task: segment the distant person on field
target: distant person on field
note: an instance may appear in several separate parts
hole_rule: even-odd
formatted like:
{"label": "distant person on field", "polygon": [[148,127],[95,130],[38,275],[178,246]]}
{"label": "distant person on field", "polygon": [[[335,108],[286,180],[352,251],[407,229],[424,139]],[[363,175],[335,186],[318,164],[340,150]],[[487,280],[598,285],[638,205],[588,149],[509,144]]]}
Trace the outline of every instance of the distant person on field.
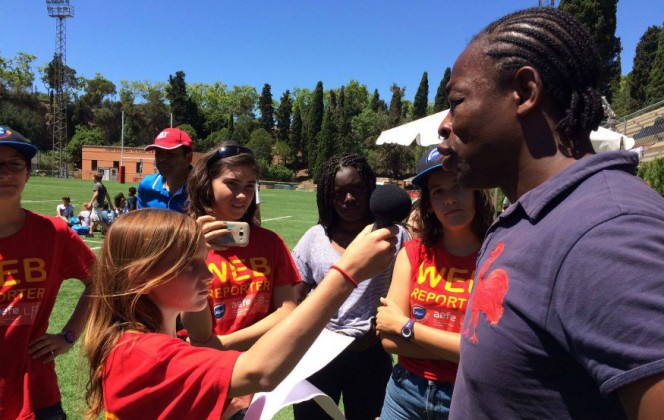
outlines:
{"label": "distant person on field", "polygon": [[104,203],[107,202],[111,209],[114,209],[110,196],[106,188],[101,181],[103,177],[99,174],[95,174],[94,179],[93,194],[89,204],[92,210],[89,236],[93,236],[94,232],[99,224],[101,224],[102,230],[102,234],[105,234],[109,226],[103,219],[102,215],[104,207]]}
{"label": "distant person on field", "polygon": [[186,132],[178,128],[167,128],[157,135],[152,145],[147,146],[145,150],[155,150],[155,162],[158,173],[147,176],[139,183],[137,208],[163,208],[185,213],[188,199],[186,182],[190,172],[193,155],[193,142]]}
{"label": "distant person on field", "polygon": [[85,202],[82,206],[82,210],[80,211],[78,216],[80,224],[85,227],[90,227],[91,220],[91,208],[89,204]]}
{"label": "distant person on field", "polygon": [[117,215],[119,215],[126,212],[127,211],[127,207],[126,200],[123,193],[121,192],[114,196],[114,203],[116,214]]}
{"label": "distant person on field", "polygon": [[62,203],[57,205],[56,210],[56,217],[62,220],[70,226],[71,226],[71,218],[74,213],[74,207],[71,203],[71,200],[69,196],[62,196]]}
{"label": "distant person on field", "polygon": [[[74,231],[58,218],[39,215],[21,207],[21,195],[29,178],[30,162],[38,150],[18,133],[6,126],[0,126],[0,268],[0,386],[0,419],[33,418],[64,419],[54,362],[56,357],[70,350],[82,330],[87,315],[89,270],[96,257]],[[71,316],[64,326],[61,333],[51,334],[46,333],[50,316],[62,281],[69,278],[80,279],[86,286]]]}
{"label": "distant person on field", "polygon": [[126,199],[127,209],[127,211],[132,211],[137,209],[137,199],[136,195],[137,191],[135,187],[129,187],[128,191],[128,195]]}
{"label": "distant person on field", "polygon": [[102,220],[106,225],[110,227],[114,221],[116,216],[116,212],[112,210],[110,210],[108,204],[104,204],[104,207],[102,211]]}

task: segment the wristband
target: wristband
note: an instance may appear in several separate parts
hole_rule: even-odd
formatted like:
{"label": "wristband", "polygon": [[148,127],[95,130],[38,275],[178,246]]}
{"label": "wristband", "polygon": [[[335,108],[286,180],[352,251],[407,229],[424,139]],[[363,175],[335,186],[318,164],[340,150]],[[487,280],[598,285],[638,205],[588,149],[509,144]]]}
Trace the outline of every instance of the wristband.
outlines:
{"label": "wristband", "polygon": [[331,268],[329,269],[333,269],[337,271],[356,288],[358,287],[358,283],[348,274],[343,270],[337,266],[333,265],[329,267]]}

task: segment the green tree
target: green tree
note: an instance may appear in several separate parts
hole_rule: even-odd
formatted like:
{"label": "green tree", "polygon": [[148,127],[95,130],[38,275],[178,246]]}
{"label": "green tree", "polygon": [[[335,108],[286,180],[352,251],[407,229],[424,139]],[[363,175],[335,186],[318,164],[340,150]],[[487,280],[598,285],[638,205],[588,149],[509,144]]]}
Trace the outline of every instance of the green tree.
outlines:
{"label": "green tree", "polygon": [[638,170],[638,176],[642,178],[647,184],[661,195],[664,196],[664,158],[660,158],[652,161],[641,163]]}
{"label": "green tree", "polygon": [[558,7],[576,17],[586,29],[594,40],[597,46],[601,61],[600,84],[602,94],[611,102],[615,90],[619,87],[621,71],[619,57],[622,48],[620,38],[615,36],[616,24],[617,0],[561,0]]}
{"label": "green tree", "polygon": [[56,69],[63,65],[61,57],[55,53],[53,58],[45,67],[38,67],[41,75],[41,79],[47,88],[56,91],[60,88],[64,89],[68,87],[76,91],[82,83],[81,79],[77,78],[75,70],[65,64],[64,67],[64,75],[61,85],[56,78]]}
{"label": "green tree", "polygon": [[271,91],[271,86],[266,82],[263,87],[261,95],[259,101],[259,109],[261,113],[261,117],[260,124],[268,133],[272,133],[274,126],[274,112],[273,101]]}
{"label": "green tree", "polygon": [[187,115],[188,117],[188,98],[184,71],[177,71],[174,76],[169,74],[169,82],[166,88],[166,96],[170,102],[171,111],[173,120],[173,125],[177,126],[188,122]]}
{"label": "green tree", "polygon": [[320,168],[330,157],[334,155],[336,151],[335,142],[337,138],[337,128],[333,116],[334,111],[329,107],[325,112],[321,130],[318,136],[318,147],[316,155],[316,160],[314,164],[310,166],[311,172],[314,176],[314,182],[317,182]]}
{"label": "green tree", "polygon": [[428,99],[428,94],[429,90],[428,83],[428,73],[425,71],[423,74],[414,99],[413,106],[413,121],[424,117],[427,115]]}
{"label": "green tree", "polygon": [[18,92],[31,92],[35,76],[31,68],[32,63],[36,58],[36,56],[22,52],[18,52],[13,59],[5,59],[0,56],[0,87],[15,93]]}
{"label": "green tree", "polygon": [[451,70],[449,66],[445,70],[444,75],[438,87],[435,98],[433,110],[434,113],[440,112],[450,107],[449,101],[446,89],[447,83],[449,82],[451,75]]}
{"label": "green tree", "polygon": [[630,87],[629,80],[633,74],[631,72],[630,75],[621,77],[620,87],[611,104],[615,114],[618,116],[623,116],[628,114],[632,112],[638,108],[635,103],[634,99],[630,96]]}
{"label": "green tree", "polygon": [[345,104],[344,104],[349,119],[361,113],[369,104],[369,93],[366,85],[360,83],[352,79],[344,88],[345,94]]}
{"label": "green tree", "polygon": [[405,93],[405,87],[401,88],[394,82],[391,88],[392,96],[388,112],[389,118],[390,127],[394,127],[398,125],[401,119],[403,108],[402,98]]}
{"label": "green tree", "polygon": [[[340,90],[340,91],[336,109],[333,110],[331,116],[333,125],[335,126],[336,133],[335,148],[339,151],[355,151],[354,141],[351,135],[351,119],[350,110],[347,103],[345,87],[343,85]],[[323,131],[325,127],[325,120],[323,123]]]}
{"label": "green tree", "polygon": [[664,29],[661,29],[659,35],[658,48],[653,62],[648,84],[646,88],[646,103],[650,104],[658,101],[664,99]]}
{"label": "green tree", "polygon": [[277,112],[278,136],[279,140],[287,144],[291,143],[290,142],[290,130],[291,124],[292,104],[290,96],[290,91],[286,90],[281,97],[279,106]]}
{"label": "green tree", "polygon": [[257,159],[263,159],[268,162],[272,162],[273,145],[274,141],[270,133],[261,127],[254,130],[251,134],[250,139],[247,146],[252,149]]}
{"label": "green tree", "polygon": [[305,162],[311,165],[316,165],[317,139],[318,134],[321,130],[324,113],[324,104],[323,100],[324,94],[322,81],[319,81],[314,90],[309,105],[309,112],[307,118],[306,145],[306,150],[305,150],[307,161]]}
{"label": "green tree", "polygon": [[386,112],[387,108],[386,103],[382,100],[381,100],[377,89],[375,89],[370,102],[370,107],[371,111],[376,112],[383,111],[381,112]]}
{"label": "green tree", "polygon": [[263,87],[263,91],[261,92],[261,96],[258,102],[258,107],[261,112],[261,126],[270,134],[274,128],[274,105],[272,101],[272,89],[270,85],[266,83]]}
{"label": "green tree", "polygon": [[296,162],[296,167],[300,167],[302,159],[298,159],[298,156],[302,157],[303,147],[302,149],[303,135],[303,126],[302,115],[299,106],[295,104],[293,112],[293,121],[291,126],[291,130],[289,146],[292,154],[295,157],[294,162]]}
{"label": "green tree", "polygon": [[66,155],[69,162],[73,163],[76,167],[80,168],[82,161],[82,149],[83,145],[103,145],[103,136],[102,132],[98,127],[90,128],[82,126],[76,126],[74,135],[65,148]]}
{"label": "green tree", "polygon": [[96,73],[94,79],[85,79],[83,88],[86,93],[79,98],[87,105],[92,108],[97,108],[101,107],[103,101],[106,97],[114,95],[117,93],[115,84],[109,80],[104,78],[100,73]]}
{"label": "green tree", "polygon": [[641,37],[637,45],[632,68],[628,81],[629,93],[634,102],[634,110],[646,106],[646,87],[648,86],[652,67],[657,52],[660,32],[662,32],[661,28],[657,26],[650,26]]}
{"label": "green tree", "polygon": [[351,122],[352,132],[357,144],[364,150],[374,147],[375,142],[382,131],[389,127],[388,117],[386,113],[381,112],[377,113],[368,108],[360,114],[354,117]]}

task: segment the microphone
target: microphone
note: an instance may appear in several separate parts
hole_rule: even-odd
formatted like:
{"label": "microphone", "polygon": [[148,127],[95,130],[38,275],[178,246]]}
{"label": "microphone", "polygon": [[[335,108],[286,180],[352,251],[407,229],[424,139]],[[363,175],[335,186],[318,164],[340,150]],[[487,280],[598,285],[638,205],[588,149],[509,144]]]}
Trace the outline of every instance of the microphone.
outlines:
{"label": "microphone", "polygon": [[383,228],[394,224],[398,224],[408,217],[411,210],[411,199],[407,192],[395,185],[383,185],[376,188],[371,196],[369,204],[370,210],[374,217],[375,221],[373,230]]}

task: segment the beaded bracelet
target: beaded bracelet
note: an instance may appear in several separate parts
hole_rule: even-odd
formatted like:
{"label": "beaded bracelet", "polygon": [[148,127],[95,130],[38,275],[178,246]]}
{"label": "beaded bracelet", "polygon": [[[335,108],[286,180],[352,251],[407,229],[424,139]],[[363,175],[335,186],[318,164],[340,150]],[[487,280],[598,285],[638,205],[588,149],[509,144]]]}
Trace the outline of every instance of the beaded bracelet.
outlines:
{"label": "beaded bracelet", "polygon": [[358,283],[348,274],[343,270],[335,265],[333,265],[329,268],[332,269],[333,269],[337,271],[347,280],[351,283],[353,284],[353,286],[357,288],[358,287]]}

